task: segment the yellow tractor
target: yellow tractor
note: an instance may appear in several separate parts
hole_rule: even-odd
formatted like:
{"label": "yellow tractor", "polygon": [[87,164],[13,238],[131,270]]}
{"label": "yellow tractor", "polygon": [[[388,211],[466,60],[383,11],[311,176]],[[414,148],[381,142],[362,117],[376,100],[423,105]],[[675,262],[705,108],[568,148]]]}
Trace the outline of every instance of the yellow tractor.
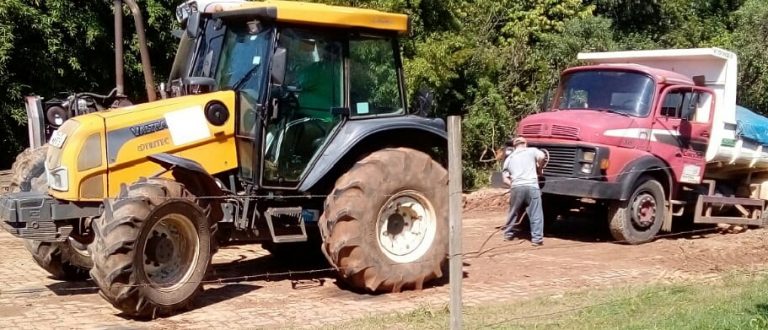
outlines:
{"label": "yellow tractor", "polygon": [[44,167],[48,191],[15,192],[0,199],[0,217],[4,228],[18,237],[53,243],[70,240],[86,247],[92,262],[90,274],[105,299],[126,314],[142,316],[167,314],[188,305],[200,288],[218,244],[257,240],[276,253],[290,247],[308,255],[318,248],[351,288],[374,292],[391,292],[420,288],[443,275],[448,250],[446,144],[445,122],[425,116],[429,101],[410,111],[407,106],[398,39],[409,32],[408,16],[369,10],[296,2],[272,1],[257,2],[225,1],[186,1],[176,12],[184,30],[178,53],[172,78],[159,92],[168,98],[139,105],[85,114],[69,119],[51,135]]}

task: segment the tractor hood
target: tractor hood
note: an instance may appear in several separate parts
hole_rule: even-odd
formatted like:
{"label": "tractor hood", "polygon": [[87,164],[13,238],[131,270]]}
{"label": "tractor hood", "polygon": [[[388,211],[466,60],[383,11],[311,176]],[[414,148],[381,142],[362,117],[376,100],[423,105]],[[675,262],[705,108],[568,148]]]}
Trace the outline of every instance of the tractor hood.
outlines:
{"label": "tractor hood", "polygon": [[134,182],[143,176],[150,176],[159,172],[161,168],[146,158],[151,155],[161,153],[174,154],[198,162],[210,173],[217,173],[237,168],[236,149],[234,145],[235,120],[237,112],[235,106],[235,92],[223,91],[212,93],[174,98],[79,116],[66,121],[50,144],[46,162],[51,189],[50,193],[56,198],[73,201],[97,201],[107,197],[114,197],[119,191],[119,184]]}
{"label": "tractor hood", "polygon": [[605,111],[589,110],[562,110],[541,113],[532,115],[525,118],[518,125],[517,134],[530,139],[546,139],[580,141],[610,145],[621,145],[624,141],[611,132],[624,131],[639,128],[639,118]]}

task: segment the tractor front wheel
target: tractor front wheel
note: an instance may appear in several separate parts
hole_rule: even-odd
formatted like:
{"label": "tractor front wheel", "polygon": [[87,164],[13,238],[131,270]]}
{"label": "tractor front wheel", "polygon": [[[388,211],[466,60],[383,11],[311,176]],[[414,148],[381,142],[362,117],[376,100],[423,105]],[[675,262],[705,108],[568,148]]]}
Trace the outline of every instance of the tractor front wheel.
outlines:
{"label": "tractor front wheel", "polygon": [[420,289],[429,281],[442,277],[448,251],[448,216],[447,189],[448,177],[446,169],[425,153],[411,149],[400,148],[377,151],[357,162],[352,169],[339,178],[331,195],[327,197],[324,212],[320,220],[319,225],[324,242],[322,248],[329,262],[336,267],[341,279],[354,288],[371,292],[396,292],[406,289]]}
{"label": "tractor front wheel", "polygon": [[178,182],[162,179],[144,179],[132,185],[115,200],[107,205],[104,214],[92,224],[96,240],[88,247],[95,263],[90,275],[99,287],[102,297],[126,314],[144,317],[171,313],[176,310],[186,308],[200,289],[211,260],[211,229],[204,209],[198,205],[197,199]]}
{"label": "tractor front wheel", "polygon": [[[70,281],[84,280],[88,278],[88,270],[93,266],[87,251],[74,245],[68,240],[61,242],[44,242],[33,240],[24,240],[24,246],[30,253],[37,264],[51,275],[54,279]],[[12,192],[26,192],[30,191],[43,192],[47,191],[48,187],[44,164],[48,148],[48,144],[37,148],[28,148],[18,155],[12,167],[12,176],[9,189]]]}

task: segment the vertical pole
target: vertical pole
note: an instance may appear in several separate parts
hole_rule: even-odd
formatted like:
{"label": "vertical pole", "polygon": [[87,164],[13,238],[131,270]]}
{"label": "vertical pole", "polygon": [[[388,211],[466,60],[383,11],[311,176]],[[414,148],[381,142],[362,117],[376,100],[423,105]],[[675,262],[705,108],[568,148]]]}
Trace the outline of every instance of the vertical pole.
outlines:
{"label": "vertical pole", "polygon": [[454,330],[458,330],[462,328],[462,286],[463,274],[462,249],[461,245],[462,241],[461,201],[462,183],[461,138],[461,116],[453,115],[448,117],[448,125],[447,129],[448,133],[449,201],[449,222],[450,226],[449,253],[450,304],[450,329]]}
{"label": "vertical pole", "polygon": [[114,0],[113,4],[114,20],[114,34],[115,68],[116,90],[116,95],[120,96],[124,96],[124,61],[123,38],[123,15],[122,0]]}

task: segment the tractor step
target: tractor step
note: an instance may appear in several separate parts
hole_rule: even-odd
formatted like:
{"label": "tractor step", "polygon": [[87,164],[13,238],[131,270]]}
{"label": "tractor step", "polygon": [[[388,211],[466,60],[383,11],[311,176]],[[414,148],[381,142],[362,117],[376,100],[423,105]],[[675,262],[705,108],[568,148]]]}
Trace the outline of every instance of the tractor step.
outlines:
{"label": "tractor step", "polygon": [[265,214],[267,222],[273,242],[278,243],[303,242],[307,240],[307,233],[301,207],[285,207],[281,208],[268,208]]}

